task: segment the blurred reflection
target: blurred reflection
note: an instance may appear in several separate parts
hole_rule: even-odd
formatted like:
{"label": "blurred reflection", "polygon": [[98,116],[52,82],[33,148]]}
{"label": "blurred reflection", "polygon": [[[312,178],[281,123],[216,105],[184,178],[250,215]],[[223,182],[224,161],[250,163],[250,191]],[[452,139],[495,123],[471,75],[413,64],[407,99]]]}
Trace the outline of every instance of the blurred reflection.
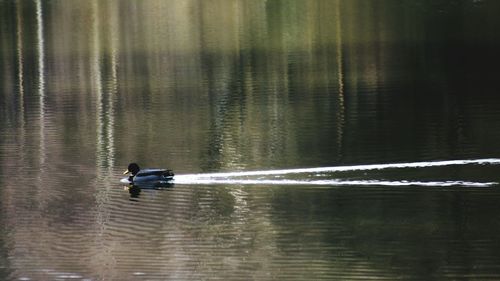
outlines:
{"label": "blurred reflection", "polygon": [[130,195],[130,199],[133,201],[136,201],[137,197],[138,199],[141,192],[141,188],[135,185],[130,185],[132,186],[124,187],[129,190]]}
{"label": "blurred reflection", "polygon": [[39,161],[41,172],[45,169],[46,153],[45,133],[46,111],[45,86],[45,53],[44,26],[42,5],[41,0],[37,0],[35,3],[36,13],[37,38],[36,45],[37,46],[38,70],[37,74],[38,76],[38,90],[39,104],[40,140],[40,156]]}
{"label": "blurred reflection", "polygon": [[[90,35],[89,38],[91,43],[89,52],[90,58],[90,86],[93,99],[95,103],[95,143],[96,173],[97,177],[95,185],[100,187],[95,194],[97,205],[95,221],[99,229],[99,242],[101,245],[98,254],[102,259],[110,259],[111,246],[107,244],[104,238],[110,223],[110,211],[108,207],[111,202],[110,195],[111,191],[114,186],[114,181],[113,170],[115,158],[114,117],[115,113],[114,106],[115,101],[114,97],[117,91],[117,66],[115,52],[116,44],[110,44],[109,46],[112,50],[111,60],[105,60],[107,53],[103,51],[107,49],[106,41],[103,38],[109,29],[115,28],[113,13],[105,18],[101,16],[101,12],[108,12],[103,2],[97,0],[93,0],[90,7],[91,15]],[[98,266],[100,279],[109,279],[108,274],[114,271],[114,267],[107,263]],[[108,32],[111,34],[117,35],[112,32]]]}
{"label": "blurred reflection", "polygon": [[343,146],[342,148],[344,134],[345,118],[344,75],[343,62],[343,52],[342,27],[341,10],[340,6],[341,0],[336,0],[335,20],[336,38],[336,53],[337,75],[338,93],[337,120],[337,141],[338,161],[342,161]]}
{"label": "blurred reflection", "polygon": [[20,121],[22,133],[24,136],[25,122],[25,101],[24,94],[25,96],[24,83],[24,64],[23,31],[22,3],[22,1],[18,0],[16,3],[16,24],[17,28],[16,32],[17,40],[16,44],[17,58],[18,85],[19,99],[19,111]]}
{"label": "blurred reflection", "polygon": [[131,201],[138,201],[137,199],[140,197],[142,190],[160,190],[169,189],[174,187],[174,183],[167,183],[169,184],[164,183],[164,184],[152,186],[153,185],[143,185],[131,184],[127,186],[124,186],[123,189],[129,192]]}

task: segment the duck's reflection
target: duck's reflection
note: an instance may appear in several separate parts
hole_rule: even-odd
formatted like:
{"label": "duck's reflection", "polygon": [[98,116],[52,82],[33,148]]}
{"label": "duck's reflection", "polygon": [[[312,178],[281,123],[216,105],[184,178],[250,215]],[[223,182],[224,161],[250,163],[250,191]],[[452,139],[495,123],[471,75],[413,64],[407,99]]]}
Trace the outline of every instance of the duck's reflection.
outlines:
{"label": "duck's reflection", "polygon": [[141,192],[141,188],[138,186],[134,185],[130,185],[129,187],[128,185],[128,190],[130,195],[130,199],[133,200],[139,198],[139,196]]}
{"label": "duck's reflection", "polygon": [[140,196],[141,192],[143,189],[150,190],[159,190],[173,188],[175,184],[171,183],[166,183],[158,184],[158,183],[154,185],[143,185],[131,184],[127,186],[124,186],[124,190],[128,190],[128,191],[130,195],[130,200],[136,201]]}

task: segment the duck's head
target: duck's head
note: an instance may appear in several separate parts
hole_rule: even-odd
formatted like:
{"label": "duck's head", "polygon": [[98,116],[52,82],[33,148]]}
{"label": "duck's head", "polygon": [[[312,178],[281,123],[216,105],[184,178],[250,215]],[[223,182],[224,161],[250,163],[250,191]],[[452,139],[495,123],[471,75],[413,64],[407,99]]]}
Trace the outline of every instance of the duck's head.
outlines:
{"label": "duck's head", "polygon": [[131,176],[135,176],[140,170],[140,168],[138,164],[134,163],[130,163],[128,166],[127,170],[123,173],[126,174],[130,174]]}

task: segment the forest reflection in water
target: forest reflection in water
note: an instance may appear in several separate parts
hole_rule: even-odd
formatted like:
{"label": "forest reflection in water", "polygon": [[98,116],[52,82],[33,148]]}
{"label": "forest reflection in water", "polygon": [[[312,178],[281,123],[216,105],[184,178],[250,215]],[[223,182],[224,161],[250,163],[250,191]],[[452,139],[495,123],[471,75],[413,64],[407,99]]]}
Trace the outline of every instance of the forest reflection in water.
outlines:
{"label": "forest reflection in water", "polygon": [[[274,1],[36,1],[0,1],[0,230],[0,279],[23,280],[79,279],[92,280],[294,279],[298,280],[343,279],[499,279],[498,230],[498,173],[500,112],[497,77],[499,37],[499,1],[364,1],[360,0]],[[119,184],[120,172],[131,161],[154,167],[170,167],[179,175],[177,184],[170,188],[142,190],[133,196]],[[256,172],[358,166],[358,170],[265,175]],[[476,161],[490,159],[488,163],[473,162],[457,165],[393,168],[402,163],[427,163],[437,161]],[[220,177],[222,173],[238,173],[240,182],[201,182],[210,174]],[[359,170],[360,165],[390,165],[388,169]]]}

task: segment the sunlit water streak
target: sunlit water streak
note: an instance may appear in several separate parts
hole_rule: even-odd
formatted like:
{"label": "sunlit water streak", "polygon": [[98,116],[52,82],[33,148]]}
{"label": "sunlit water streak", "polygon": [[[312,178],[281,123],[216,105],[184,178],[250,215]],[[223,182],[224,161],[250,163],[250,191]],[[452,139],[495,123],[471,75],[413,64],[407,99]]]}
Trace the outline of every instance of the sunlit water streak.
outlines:
{"label": "sunlit water streak", "polygon": [[402,163],[378,164],[343,166],[289,169],[252,171],[231,172],[196,174],[179,175],[175,177],[175,184],[226,184],[271,185],[275,184],[286,185],[331,185],[340,186],[371,185],[394,186],[435,186],[439,187],[456,186],[485,187],[492,186],[498,184],[497,182],[480,182],[456,180],[438,181],[418,181],[401,180],[393,181],[373,179],[365,180],[350,180],[328,179],[313,180],[303,179],[269,179],[261,178],[255,179],[242,177],[261,176],[279,176],[295,174],[309,174],[318,175],[325,172],[338,172],[361,171],[392,169],[439,167],[462,165],[496,165],[500,164],[500,159],[492,158],[486,159],[455,160],[439,161]]}
{"label": "sunlit water streak", "polygon": [[45,56],[44,41],[43,14],[41,1],[36,1],[36,12],[37,34],[37,42],[38,64],[38,85],[39,105],[40,137],[40,166],[43,167],[45,163],[46,159],[46,147],[45,138],[46,134],[45,129],[46,116],[45,93],[45,61],[44,63]]}

